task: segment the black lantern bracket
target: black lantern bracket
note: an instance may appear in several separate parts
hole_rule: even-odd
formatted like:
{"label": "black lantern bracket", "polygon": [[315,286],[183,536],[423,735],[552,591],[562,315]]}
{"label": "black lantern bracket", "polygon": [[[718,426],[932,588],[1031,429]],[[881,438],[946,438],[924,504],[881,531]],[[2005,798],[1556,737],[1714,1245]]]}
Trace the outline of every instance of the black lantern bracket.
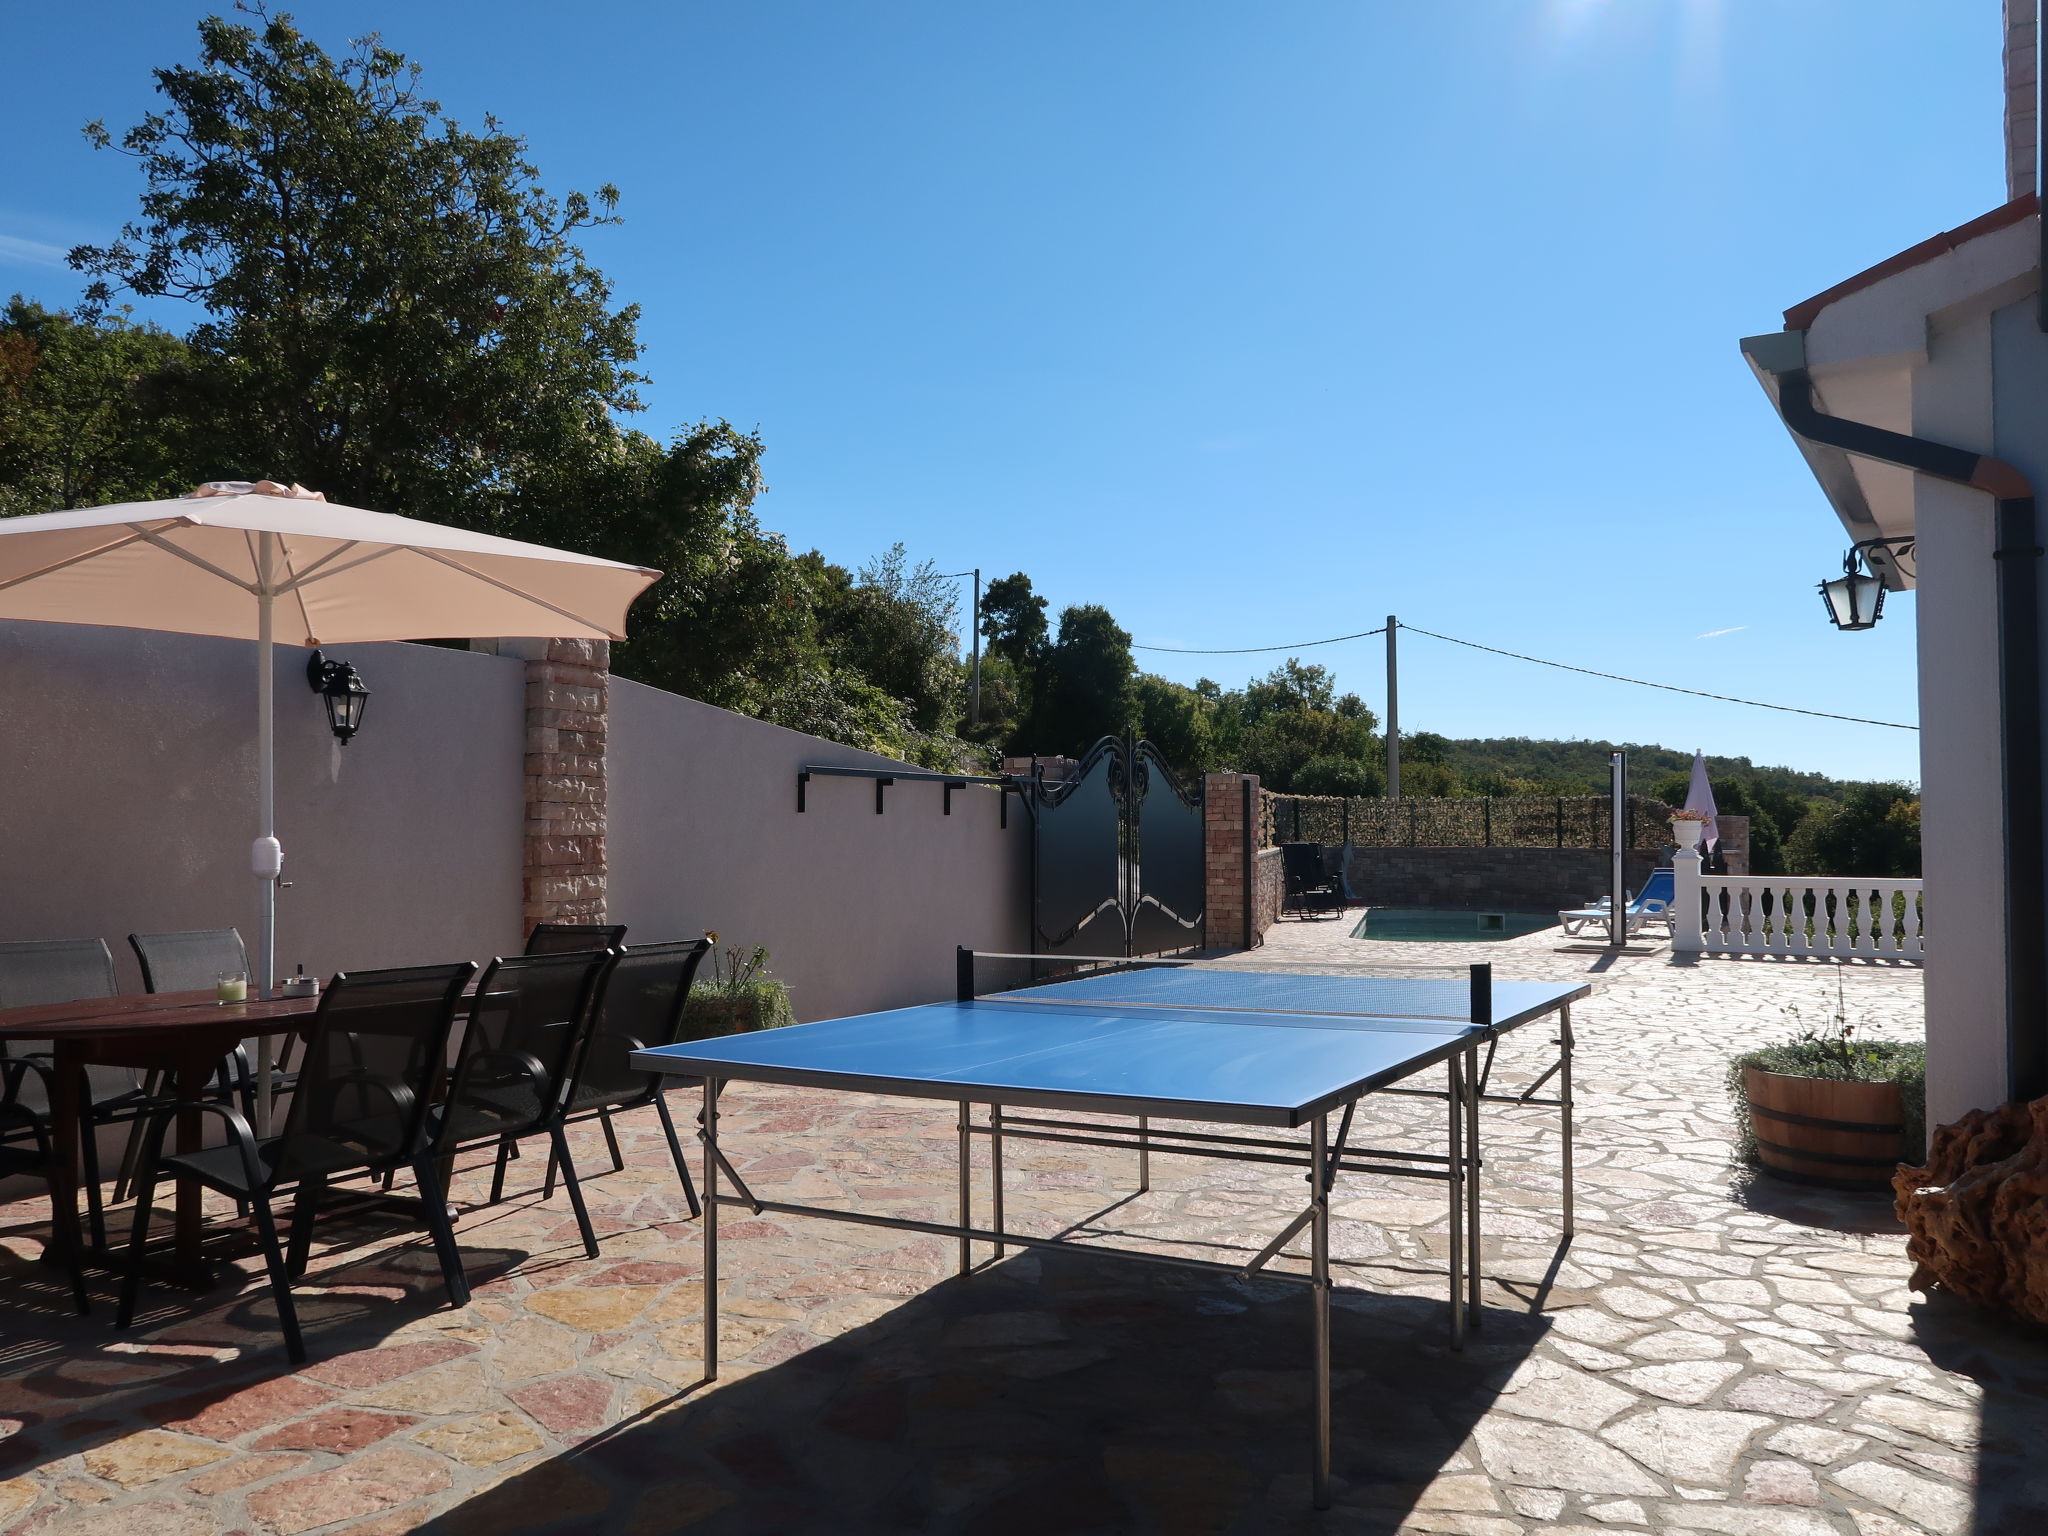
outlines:
{"label": "black lantern bracket", "polygon": [[332,734],[345,746],[359,730],[370,692],[359,674],[350,662],[328,659],[316,648],[309,658],[307,673],[309,685],[323,700]]}
{"label": "black lantern bracket", "polygon": [[1861,558],[1866,568],[1874,574],[1884,574],[1879,564],[1887,566],[1900,577],[1911,578],[1916,573],[1916,535],[1900,535],[1871,538],[1855,542],[1845,556],[1845,570],[1849,563]]}

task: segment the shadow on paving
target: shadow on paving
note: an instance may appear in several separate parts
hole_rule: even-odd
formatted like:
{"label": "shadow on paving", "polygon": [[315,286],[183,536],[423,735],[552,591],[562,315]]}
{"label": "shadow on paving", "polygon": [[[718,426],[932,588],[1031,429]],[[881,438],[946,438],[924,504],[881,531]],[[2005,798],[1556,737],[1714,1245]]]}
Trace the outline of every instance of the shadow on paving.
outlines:
{"label": "shadow on paving", "polygon": [[[260,1258],[244,1257],[238,1242],[208,1242],[208,1255],[231,1254],[241,1278],[199,1296],[162,1284],[145,1285],[134,1328],[116,1330],[118,1277],[100,1269],[89,1271],[92,1313],[77,1315],[63,1270],[33,1261],[0,1255],[0,1421],[19,1427],[0,1441],[0,1478],[10,1478],[150,1427],[176,1427],[239,1391],[293,1374]],[[324,1220],[320,1240],[348,1245],[320,1257],[293,1290],[314,1371],[329,1357],[376,1347],[396,1330],[447,1307],[439,1271],[426,1239],[385,1219]],[[464,1246],[465,1263],[473,1286],[497,1278],[529,1258],[522,1251]],[[7,1229],[11,1235],[47,1234],[45,1222]]]}
{"label": "shadow on paving", "polygon": [[1937,1367],[1973,1379],[1983,1391],[1977,1473],[1978,1505],[1970,1530],[1974,1536],[2039,1536],[2048,1526],[2048,1378],[2048,1333],[2025,1324],[1987,1314],[1951,1296],[1939,1293],[1911,1309],[1916,1341]]}
{"label": "shadow on paving", "polygon": [[1891,1191],[1847,1191],[1800,1184],[1754,1169],[1740,1170],[1730,1185],[1730,1197],[1745,1209],[1794,1225],[1856,1235],[1905,1235],[1906,1228],[1897,1216]]}
{"label": "shadow on paving", "polygon": [[1296,1283],[1221,1279],[1082,1252],[1026,1254],[938,1286],[874,1322],[756,1373],[670,1400],[445,1512],[424,1529],[442,1536],[609,1532],[646,1536],[684,1530],[704,1536],[975,1532],[975,1536],[1085,1536],[1145,1532],[1184,1536],[1336,1531],[1391,1536],[1549,1325],[1544,1317],[1495,1309],[1462,1356],[1447,1350],[1443,1304],[1340,1288],[1334,1312],[1336,1510],[1319,1516],[1308,1508],[1311,1420],[1307,1288]]}

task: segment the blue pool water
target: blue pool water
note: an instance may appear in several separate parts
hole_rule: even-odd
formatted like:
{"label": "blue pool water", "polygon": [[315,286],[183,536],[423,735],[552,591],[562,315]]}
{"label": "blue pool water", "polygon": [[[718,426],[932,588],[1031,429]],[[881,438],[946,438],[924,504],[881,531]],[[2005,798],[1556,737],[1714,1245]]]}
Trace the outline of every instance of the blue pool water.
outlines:
{"label": "blue pool water", "polygon": [[1496,941],[1527,935],[1556,925],[1555,913],[1415,908],[1370,907],[1351,932],[1352,937],[1379,940],[1430,942]]}

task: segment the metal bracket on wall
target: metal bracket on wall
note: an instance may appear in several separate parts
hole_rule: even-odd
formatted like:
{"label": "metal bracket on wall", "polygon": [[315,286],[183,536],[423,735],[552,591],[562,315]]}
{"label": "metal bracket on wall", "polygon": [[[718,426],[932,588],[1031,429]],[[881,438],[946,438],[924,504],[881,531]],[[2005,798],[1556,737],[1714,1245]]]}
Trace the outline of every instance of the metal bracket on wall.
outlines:
{"label": "metal bracket on wall", "polygon": [[813,775],[865,778],[875,781],[875,814],[885,814],[885,789],[899,781],[934,782],[943,785],[943,815],[953,815],[952,798],[954,790],[976,784],[995,786],[1001,790],[1001,825],[1006,828],[1008,795],[1016,787],[1008,778],[950,774],[909,770],[890,770],[831,765],[810,764],[802,766],[797,775],[797,812],[807,811],[807,787]]}

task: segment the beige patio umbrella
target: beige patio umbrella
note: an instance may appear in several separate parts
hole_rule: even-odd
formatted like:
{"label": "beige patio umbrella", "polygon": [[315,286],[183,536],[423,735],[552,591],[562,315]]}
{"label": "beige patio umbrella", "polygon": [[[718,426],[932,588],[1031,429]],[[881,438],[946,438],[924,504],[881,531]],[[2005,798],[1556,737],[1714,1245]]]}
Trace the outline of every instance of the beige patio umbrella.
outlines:
{"label": "beige patio umbrella", "polygon": [[661,574],[653,570],[338,504],[301,487],[264,482],[210,482],[184,497],[0,519],[0,618],[127,627],[257,641],[258,804],[251,865],[260,893],[256,984],[265,996],[276,980],[275,908],[282,853],[275,833],[272,699],[273,653],[277,642],[303,647],[414,638],[500,636],[621,640],[629,605]]}

